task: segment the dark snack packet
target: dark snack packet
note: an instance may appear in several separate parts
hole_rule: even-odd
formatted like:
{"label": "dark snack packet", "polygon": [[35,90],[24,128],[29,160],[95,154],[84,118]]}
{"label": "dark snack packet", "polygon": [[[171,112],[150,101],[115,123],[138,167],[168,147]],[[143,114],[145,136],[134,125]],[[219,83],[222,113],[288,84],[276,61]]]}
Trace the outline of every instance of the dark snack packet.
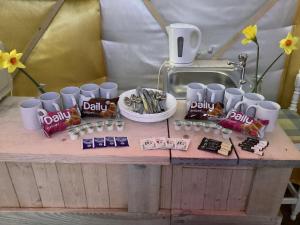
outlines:
{"label": "dark snack packet", "polygon": [[216,140],[210,139],[204,137],[201,142],[199,146],[198,145],[198,150],[203,150],[205,151],[217,153],[221,148],[221,146],[222,142]]}
{"label": "dark snack packet", "polygon": [[265,129],[269,122],[268,120],[264,120],[256,119],[252,117],[250,117],[241,112],[238,112],[234,110],[230,110],[226,118],[221,120],[219,123],[222,127],[230,129],[239,132],[243,133],[243,134],[255,137],[262,138],[264,137],[264,133]]}
{"label": "dark snack packet", "polygon": [[41,109],[38,110],[38,113],[42,128],[46,136],[49,137],[54,133],[61,131],[68,129],[66,128],[73,125],[77,125],[81,123],[81,119],[76,107],[73,108],[67,109],[62,111],[52,112],[46,112],[45,110]]}
{"label": "dark snack packet", "polygon": [[115,137],[116,148],[117,147],[129,147],[128,138],[126,137]]}
{"label": "dark snack packet", "polygon": [[94,148],[102,148],[106,147],[105,144],[105,138],[94,138]]}
{"label": "dark snack packet", "polygon": [[205,101],[203,102],[192,101],[190,104],[188,112],[185,117],[186,120],[215,120],[219,118],[224,116],[224,107],[223,103],[218,102],[216,103],[209,103]]}
{"label": "dark snack packet", "polygon": [[83,101],[83,103],[81,109],[81,113],[83,117],[86,116],[91,116],[105,118],[115,118],[117,114],[117,106],[119,98],[118,97],[116,98],[111,99],[99,98],[91,98],[91,99],[87,101]]}
{"label": "dark snack packet", "polygon": [[105,146],[108,147],[116,147],[115,138],[113,137],[105,137]]}
{"label": "dark snack packet", "polygon": [[82,148],[83,150],[88,149],[93,149],[94,147],[93,143],[93,139],[83,139],[82,142]]}

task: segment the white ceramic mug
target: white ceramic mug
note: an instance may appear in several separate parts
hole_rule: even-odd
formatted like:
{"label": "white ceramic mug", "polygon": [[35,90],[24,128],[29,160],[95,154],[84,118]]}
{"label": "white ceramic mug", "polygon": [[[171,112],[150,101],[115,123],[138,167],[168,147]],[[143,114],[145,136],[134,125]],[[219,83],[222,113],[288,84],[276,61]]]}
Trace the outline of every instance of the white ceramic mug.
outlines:
{"label": "white ceramic mug", "polygon": [[224,85],[216,83],[212,83],[207,85],[206,96],[206,101],[212,103],[223,102],[225,87]]}
{"label": "white ceramic mug", "polygon": [[201,83],[190,83],[187,85],[186,100],[189,101],[194,101],[203,102],[205,98],[206,90],[206,85],[205,85]]}
{"label": "white ceramic mug", "polygon": [[247,108],[246,113],[247,115],[248,110],[252,108],[256,109],[255,118],[263,120],[268,120],[269,122],[266,128],[266,131],[269,132],[273,131],[276,125],[276,122],[278,117],[279,111],[281,108],[279,104],[275,102],[269,101],[261,101],[256,104],[258,105],[251,105]]}
{"label": "white ceramic mug", "polygon": [[62,97],[64,108],[67,109],[71,108],[79,104],[80,93],[80,89],[78,87],[70,86],[68,87],[64,87],[66,88],[61,89],[60,93]]}
{"label": "white ceramic mug", "polygon": [[264,96],[261,95],[256,93],[247,93],[243,95],[243,100],[238,102],[235,106],[234,109],[242,112],[251,117],[254,117],[255,115],[255,110],[254,108],[250,108],[246,114],[246,109],[251,105],[255,105],[259,103],[259,102],[264,100],[265,99]]}
{"label": "white ceramic mug", "polygon": [[114,98],[118,97],[118,84],[113,82],[105,82],[101,84],[100,85],[100,94],[101,98],[111,99]]}
{"label": "white ceramic mug", "polygon": [[99,85],[91,83],[87,84],[85,84],[80,87],[81,94],[86,97],[89,97],[96,98],[100,97]]}
{"label": "white ceramic mug", "polygon": [[21,103],[19,107],[20,109],[21,116],[23,123],[24,128],[30,130],[34,130],[41,129],[41,125],[39,121],[37,111],[38,109],[42,109],[42,104],[40,100],[38,99],[29,99],[22,102]]}
{"label": "white ceramic mug", "polygon": [[48,112],[53,112],[60,111],[61,107],[61,101],[59,93],[55,92],[47,92],[39,96],[42,103],[43,108]]}
{"label": "white ceramic mug", "polygon": [[225,89],[224,99],[223,104],[224,102],[225,111],[228,112],[233,108],[234,108],[237,103],[242,100],[244,93],[244,91],[238,88],[229,88]]}

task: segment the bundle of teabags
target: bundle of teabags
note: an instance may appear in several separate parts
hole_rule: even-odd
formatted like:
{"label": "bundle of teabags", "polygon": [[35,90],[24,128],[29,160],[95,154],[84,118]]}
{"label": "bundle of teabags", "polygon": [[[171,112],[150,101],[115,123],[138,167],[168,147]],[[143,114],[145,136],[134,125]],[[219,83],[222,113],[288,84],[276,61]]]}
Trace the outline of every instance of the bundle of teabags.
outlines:
{"label": "bundle of teabags", "polygon": [[265,131],[270,132],[274,130],[280,107],[276,102],[268,101],[265,100],[264,96],[256,93],[246,93],[242,90],[238,88],[225,88],[225,86],[221,84],[213,83],[206,85],[199,83],[191,83],[187,85],[187,93],[186,97],[187,101],[187,113],[185,117],[186,120],[205,120],[212,121],[226,128],[251,136],[263,139]]}
{"label": "bundle of teabags", "polygon": [[94,84],[85,84],[80,87],[66,87],[60,90],[60,94],[56,92],[47,92],[39,96],[39,99],[30,99],[23,101],[20,105],[21,116],[23,121],[24,127],[31,130],[42,129],[47,137],[50,137],[54,133],[68,129],[71,126],[81,124],[81,117],[90,116],[107,119],[115,118],[117,114],[118,94],[118,84],[111,82],[105,82],[100,85]]}

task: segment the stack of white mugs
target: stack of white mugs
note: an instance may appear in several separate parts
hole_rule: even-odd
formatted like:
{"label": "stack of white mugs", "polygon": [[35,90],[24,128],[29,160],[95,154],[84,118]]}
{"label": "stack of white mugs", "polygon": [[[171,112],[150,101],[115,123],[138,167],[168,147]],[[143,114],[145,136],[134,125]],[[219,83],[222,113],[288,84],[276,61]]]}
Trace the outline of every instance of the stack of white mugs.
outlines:
{"label": "stack of white mugs", "polygon": [[201,83],[189,83],[187,86],[187,92],[186,97],[187,103],[187,107],[189,107],[190,103],[195,101],[198,102],[202,102],[215,103],[219,102],[224,104],[224,108],[226,113],[230,112],[233,109],[241,112],[250,117],[263,120],[267,120],[270,122],[266,128],[266,132],[270,132],[274,130],[278,116],[279,111],[281,107],[278,103],[271,101],[266,101],[263,95],[255,93],[246,93],[242,90],[238,88],[225,88],[225,86],[221,84],[215,83],[211,83],[206,85]]}
{"label": "stack of white mugs", "polygon": [[23,122],[24,128],[30,130],[34,130],[41,129],[41,125],[38,116],[38,111],[41,110],[45,112],[55,112],[60,111],[64,109],[69,109],[77,106],[82,107],[83,101],[87,101],[91,98],[100,98],[98,97],[109,99],[118,97],[118,85],[113,82],[105,82],[99,85],[93,83],[85,84],[80,87],[71,86],[61,89],[60,93],[54,92],[47,92],[41,95],[36,99],[29,99],[24,101],[20,104],[20,108],[21,116]]}

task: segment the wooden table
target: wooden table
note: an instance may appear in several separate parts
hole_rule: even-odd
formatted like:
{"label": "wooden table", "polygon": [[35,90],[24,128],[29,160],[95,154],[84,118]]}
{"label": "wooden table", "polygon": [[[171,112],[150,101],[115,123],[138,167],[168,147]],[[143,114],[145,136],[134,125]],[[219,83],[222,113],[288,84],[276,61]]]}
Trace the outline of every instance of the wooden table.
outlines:
{"label": "wooden table", "polygon": [[[70,141],[65,131],[48,139],[39,132],[30,132],[23,129],[17,107],[22,98],[9,97],[0,103],[0,119],[1,123],[0,142],[0,224],[141,224],[275,224],[279,224],[281,218],[278,214],[280,205],[291,171],[291,167],[300,166],[300,154],[279,127],[266,137],[272,142],[264,157],[260,157],[237,148],[237,155],[234,151],[229,157],[207,153],[196,149],[205,134],[200,132],[184,131],[174,131],[173,120],[183,118],[184,102],[179,101],[178,112],[168,121],[151,124],[142,124],[126,120],[126,129],[122,132],[111,132],[95,133],[84,137],[103,136],[128,136],[130,147],[119,149],[109,149],[82,151],[80,141]],[[193,140],[187,152],[165,150],[141,151],[139,143],[141,138],[162,136],[167,137],[180,137],[187,134]],[[240,139],[240,135],[234,133],[233,138],[236,147]]]}

